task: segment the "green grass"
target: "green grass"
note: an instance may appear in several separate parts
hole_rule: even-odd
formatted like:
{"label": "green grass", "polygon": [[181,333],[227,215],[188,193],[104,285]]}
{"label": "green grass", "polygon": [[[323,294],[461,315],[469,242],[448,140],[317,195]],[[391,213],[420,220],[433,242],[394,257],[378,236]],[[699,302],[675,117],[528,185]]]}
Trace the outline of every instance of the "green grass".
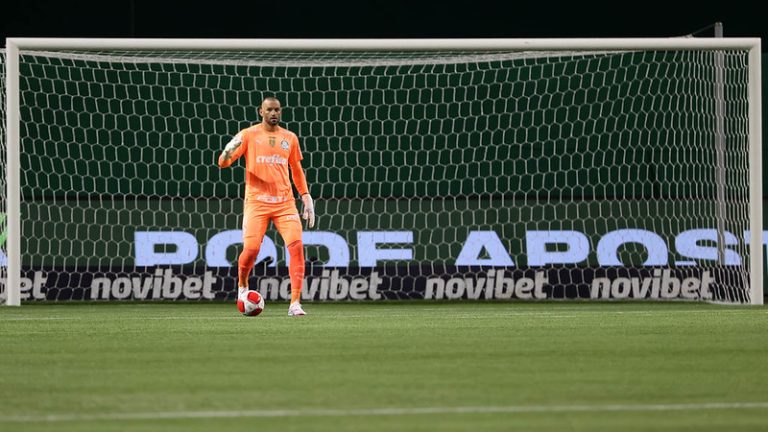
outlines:
{"label": "green grass", "polygon": [[321,431],[631,431],[650,430],[715,431],[768,430],[768,308],[677,303],[365,303],[305,304],[309,316],[289,319],[285,303],[271,303],[259,318],[239,317],[233,305],[212,303],[178,304],[42,304],[0,308],[0,431]]}

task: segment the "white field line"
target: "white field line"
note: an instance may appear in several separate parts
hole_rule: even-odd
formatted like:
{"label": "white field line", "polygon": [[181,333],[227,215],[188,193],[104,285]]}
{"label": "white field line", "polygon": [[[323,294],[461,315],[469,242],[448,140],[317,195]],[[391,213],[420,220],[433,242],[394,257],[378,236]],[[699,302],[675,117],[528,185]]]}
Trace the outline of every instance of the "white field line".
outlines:
{"label": "white field line", "polygon": [[768,402],[703,402],[701,403],[664,404],[617,404],[595,405],[537,405],[432,407],[396,408],[346,409],[296,409],[272,410],[200,411],[136,412],[85,414],[0,415],[0,422],[19,422],[23,423],[42,422],[100,421],[111,420],[144,420],[218,418],[279,417],[341,417],[453,414],[480,414],[505,413],[509,414],[542,413],[567,413],[590,412],[596,413],[627,412],[690,411],[756,409],[768,409]]}

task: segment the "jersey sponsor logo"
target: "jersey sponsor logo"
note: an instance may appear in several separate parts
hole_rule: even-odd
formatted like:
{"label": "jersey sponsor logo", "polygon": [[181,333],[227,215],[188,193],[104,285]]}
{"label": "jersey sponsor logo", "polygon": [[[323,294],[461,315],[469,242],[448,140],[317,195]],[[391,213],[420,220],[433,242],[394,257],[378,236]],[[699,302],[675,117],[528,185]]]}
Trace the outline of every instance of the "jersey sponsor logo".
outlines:
{"label": "jersey sponsor logo", "polygon": [[270,136],[269,139],[269,145],[272,147],[274,147],[276,142],[276,138],[272,136]]}
{"label": "jersey sponsor logo", "polygon": [[288,165],[288,160],[285,158],[278,155],[273,155],[267,156],[261,155],[256,157],[256,163],[264,164],[277,165]]}

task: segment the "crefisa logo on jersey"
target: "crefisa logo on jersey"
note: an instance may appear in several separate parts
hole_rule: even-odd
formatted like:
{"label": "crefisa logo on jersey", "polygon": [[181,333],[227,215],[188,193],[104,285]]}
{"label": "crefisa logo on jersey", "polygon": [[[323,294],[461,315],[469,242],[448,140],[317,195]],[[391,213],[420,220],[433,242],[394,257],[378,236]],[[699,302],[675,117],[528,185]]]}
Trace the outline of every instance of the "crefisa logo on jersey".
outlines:
{"label": "crefisa logo on jersey", "polygon": [[289,144],[287,140],[282,140],[281,143],[281,148],[284,150],[288,150],[289,148]]}

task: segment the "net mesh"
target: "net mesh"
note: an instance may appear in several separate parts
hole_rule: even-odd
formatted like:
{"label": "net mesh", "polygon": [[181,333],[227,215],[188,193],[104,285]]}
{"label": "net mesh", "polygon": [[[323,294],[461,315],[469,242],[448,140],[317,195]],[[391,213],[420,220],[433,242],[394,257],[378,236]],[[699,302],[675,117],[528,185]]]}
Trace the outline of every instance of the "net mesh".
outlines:
{"label": "net mesh", "polygon": [[[446,296],[471,297],[467,281],[483,274],[488,285],[504,278],[493,269],[548,269],[549,298],[576,298],[605,289],[621,296],[647,279],[649,292],[675,286],[661,268],[677,272],[679,294],[687,279],[705,272],[718,283],[709,301],[747,302],[748,249],[743,236],[748,227],[748,59],[746,51],[501,52],[68,52],[21,52],[20,78],[21,122],[22,263],[30,299],[38,279],[46,288],[36,297],[54,299],[105,298],[92,289],[94,281],[111,280],[109,297],[132,298],[144,288],[170,284],[164,269],[229,281],[211,285],[214,298],[230,298],[242,216],[243,168],[219,169],[214,162],[226,142],[241,129],[259,121],[258,107],[265,96],[278,96],[284,107],[283,126],[299,135],[307,178],[317,206],[318,228],[304,232],[310,273],[323,281],[333,277],[325,269],[370,276],[371,271],[389,279],[390,297],[429,298],[429,283]],[[287,261],[279,235],[270,227],[262,253],[275,259],[256,269],[256,275],[279,275]],[[602,267],[618,269],[608,287],[588,283]],[[137,285],[127,276],[146,275]],[[621,269],[640,269],[637,275],[624,274]]]}

